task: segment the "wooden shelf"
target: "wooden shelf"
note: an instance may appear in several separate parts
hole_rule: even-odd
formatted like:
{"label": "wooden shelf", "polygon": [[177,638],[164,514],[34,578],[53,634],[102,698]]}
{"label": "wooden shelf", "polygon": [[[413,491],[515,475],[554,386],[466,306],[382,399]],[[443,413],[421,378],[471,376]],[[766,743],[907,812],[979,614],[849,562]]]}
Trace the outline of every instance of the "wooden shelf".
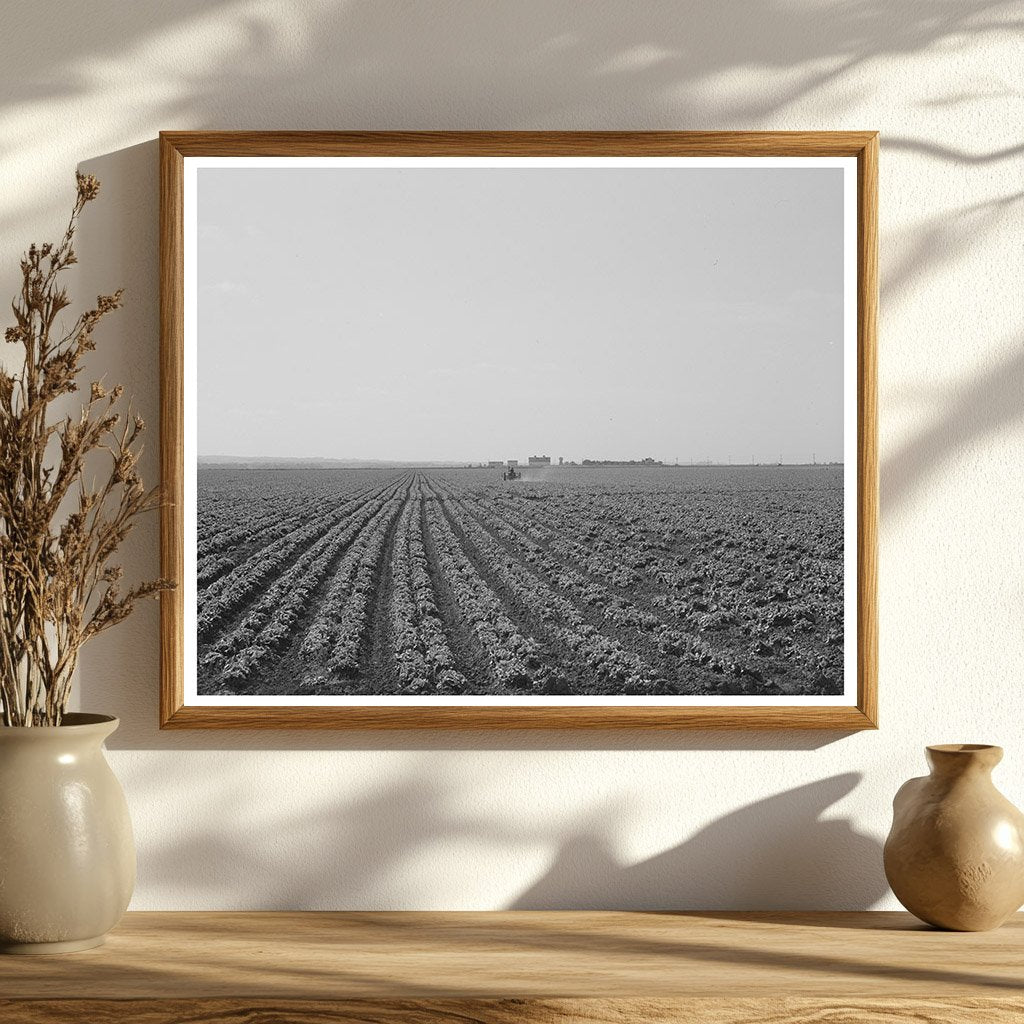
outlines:
{"label": "wooden shelf", "polygon": [[993,933],[935,932],[903,913],[785,914],[558,912],[456,913],[129,913],[104,946],[74,955],[0,957],[0,1019],[6,1024],[113,1024],[202,1024],[324,1024],[328,1021],[400,1022],[404,1024],[550,1022],[714,1022],[718,1024],[789,1021],[864,1024],[902,1020],[999,1024],[1024,1021],[1024,914]]}

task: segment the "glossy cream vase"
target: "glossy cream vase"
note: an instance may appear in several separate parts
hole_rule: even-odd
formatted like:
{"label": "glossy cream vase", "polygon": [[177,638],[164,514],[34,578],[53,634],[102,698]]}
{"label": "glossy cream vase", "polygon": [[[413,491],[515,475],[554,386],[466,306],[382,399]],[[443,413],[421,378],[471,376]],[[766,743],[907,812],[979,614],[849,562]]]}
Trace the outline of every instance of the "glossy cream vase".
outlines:
{"label": "glossy cream vase", "polygon": [[119,725],[115,717],[69,713],[59,727],[0,728],[0,951],[11,953],[52,953],[77,951],[99,945],[125,912],[135,883],[135,851],[127,804],[122,790],[105,757],[102,743]]}
{"label": "glossy cream vase", "polygon": [[1003,757],[1002,748],[984,745],[942,745],[926,747],[931,775],[907,781],[896,794],[892,829],[884,848],[885,873],[895,895],[912,914],[937,927],[962,931],[978,931],[996,928],[1024,904],[1024,815],[994,787],[990,773]]}

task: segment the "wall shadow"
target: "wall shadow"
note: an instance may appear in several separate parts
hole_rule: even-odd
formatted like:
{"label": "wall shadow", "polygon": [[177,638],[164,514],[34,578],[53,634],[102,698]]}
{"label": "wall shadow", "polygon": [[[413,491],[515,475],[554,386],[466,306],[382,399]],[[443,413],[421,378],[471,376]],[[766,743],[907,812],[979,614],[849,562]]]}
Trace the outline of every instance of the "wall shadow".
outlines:
{"label": "wall shadow", "polygon": [[1008,341],[1008,354],[982,373],[976,374],[967,387],[936,389],[932,404],[938,411],[925,426],[881,461],[880,498],[882,513],[904,502],[921,487],[926,477],[940,470],[944,463],[963,451],[968,441],[978,441],[999,431],[1024,423],[1024,336]]}
{"label": "wall shadow", "polygon": [[[431,909],[431,905],[464,906],[481,897],[481,878],[462,879],[459,865],[466,849],[490,848],[494,875],[482,883],[494,896],[487,901],[512,910],[601,909],[645,910],[786,911],[829,909],[868,910],[886,893],[879,842],[855,829],[848,818],[825,818],[829,807],[849,795],[862,779],[859,773],[838,774],[740,807],[662,853],[630,865],[612,854],[613,837],[626,831],[631,808],[612,797],[576,818],[577,835],[566,842],[566,822],[556,817],[517,814],[514,807],[487,808],[460,785],[449,785],[429,773],[426,762],[413,765],[400,777],[332,805],[274,814],[274,833],[262,833],[257,822],[246,834],[233,823],[250,784],[230,786],[188,798],[164,784],[156,772],[132,782],[133,796],[150,803],[168,798],[185,802],[172,841],[140,849],[139,873],[152,893],[176,889],[183,877],[190,878],[190,897],[202,906],[207,893],[219,895],[222,909],[231,909],[231,890],[243,891],[238,906],[263,909]],[[551,849],[550,863],[537,880],[518,895],[506,895],[510,877],[500,863],[522,851],[534,863],[537,849]],[[427,860],[437,876],[428,883],[417,875],[416,865]],[[319,855],[295,856],[300,847]],[[424,907],[423,891],[433,894]]]}
{"label": "wall shadow", "polygon": [[1024,154],[1024,144],[1019,144],[988,152],[974,153],[959,148],[938,144],[929,140],[910,137],[900,137],[887,135],[885,142],[887,151],[903,151],[928,156],[959,165],[985,165],[1016,158]]}
{"label": "wall shadow", "polygon": [[[515,99],[502,110],[520,127],[548,122],[565,110],[595,111],[599,119],[624,118],[636,128],[663,114],[667,124],[702,126],[726,116],[734,126],[751,126],[873,58],[909,56],[958,37],[1014,32],[1022,26],[1013,0],[936,0],[924,6],[868,2],[814,7],[771,0],[758,4],[728,0],[709,6],[697,0],[670,3],[589,5],[585,12],[567,0],[525,0],[513,6],[495,2],[469,5],[445,18],[433,10],[386,0],[351,0],[347,3],[237,6],[221,0],[180,0],[173,4],[124,4],[117,0],[97,0],[80,14],[49,1],[15,8],[6,23],[8,80],[4,82],[5,102],[13,106],[47,100],[66,105],[101,85],[85,68],[111,64],[155,37],[180,45],[190,38],[194,48],[185,66],[173,68],[187,88],[164,89],[142,99],[148,115],[157,107],[166,127],[240,127],[239,111],[249,127],[368,127],[368,112],[379,112],[385,84],[401,98],[402,127],[437,127],[441,121],[468,127],[494,127],[496,97]],[[686,87],[711,76],[754,67],[765,69],[760,88],[717,96],[713,111]],[[44,11],[59,11],[63,30],[55,33]],[[211,31],[185,36],[192,21]]]}
{"label": "wall shadow", "polygon": [[917,225],[909,234],[909,238],[896,237],[897,245],[881,253],[885,262],[881,276],[881,297],[883,306],[913,288],[920,289],[928,279],[944,271],[950,273],[968,248],[979,244],[1004,225],[1014,206],[1024,200],[1024,192],[997,197],[957,209],[955,217],[945,211]]}
{"label": "wall shadow", "polygon": [[849,794],[863,778],[859,773],[846,773],[790,789],[729,813],[673,848],[637,864],[623,864],[612,852],[606,839],[601,833],[581,834],[561,846],[546,874],[520,895],[510,909],[679,909],[754,910],[869,909],[889,890],[881,869],[881,846],[876,840],[855,830],[848,818],[822,819],[826,809]]}
{"label": "wall shadow", "polygon": [[[110,750],[205,750],[470,751],[756,751],[816,750],[853,735],[847,732],[826,733],[798,730],[792,732],[741,730],[725,732],[710,730],[676,731],[652,730],[393,730],[159,730],[155,725],[155,712],[143,723],[119,711],[120,727],[105,743]],[[89,699],[89,708],[125,708],[125,704]]]}

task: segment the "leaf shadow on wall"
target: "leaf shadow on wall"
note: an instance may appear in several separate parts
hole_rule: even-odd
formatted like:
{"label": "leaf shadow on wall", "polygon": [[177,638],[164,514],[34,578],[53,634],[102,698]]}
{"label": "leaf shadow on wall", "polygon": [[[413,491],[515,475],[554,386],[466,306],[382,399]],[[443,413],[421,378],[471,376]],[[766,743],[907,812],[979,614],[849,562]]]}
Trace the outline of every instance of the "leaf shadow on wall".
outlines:
{"label": "leaf shadow on wall", "polygon": [[[178,892],[184,878],[196,907],[215,899],[223,906],[321,910],[497,906],[509,909],[758,910],[834,908],[868,909],[886,893],[879,842],[855,829],[847,817],[826,818],[829,807],[847,797],[861,781],[861,773],[846,773],[799,786],[738,808],[667,850],[636,863],[626,863],[611,851],[636,820],[622,793],[596,801],[569,821],[542,812],[525,815],[515,792],[485,811],[472,809],[486,791],[496,796],[504,783],[490,778],[471,799],[465,783],[442,779],[425,762],[324,808],[264,808],[255,820],[244,811],[251,805],[251,783],[216,780],[202,799],[183,814],[170,842],[153,841],[140,849],[139,877],[150,905],[164,892]],[[132,782],[132,798],[143,807],[174,798],[170,783],[146,770]],[[538,862],[538,850],[552,851],[533,883],[517,894],[510,888]],[[467,856],[474,864],[485,854],[489,876],[463,876]]]}
{"label": "leaf shadow on wall", "polygon": [[[1014,0],[935,0],[926,6],[872,2],[818,6],[772,1],[754,5],[738,0],[589,5],[583,17],[578,5],[564,0],[525,0],[512,6],[495,2],[467,5],[447,18],[429,7],[368,0],[323,4],[259,5],[203,0],[124,5],[120,0],[96,0],[81,15],[60,5],[61,33],[38,11],[59,6],[50,2],[16,6],[5,20],[5,102],[12,106],[48,100],[65,106],[101,88],[95,65],[115,84],[121,61],[136,60],[163,88],[131,97],[146,116],[162,118],[164,127],[228,127],[243,112],[247,128],[377,128],[389,88],[395,93],[402,128],[444,127],[447,118],[464,127],[494,127],[496,98],[509,98],[498,110],[516,120],[506,127],[535,127],[569,109],[615,117],[626,127],[648,127],[651,111],[667,114],[667,124],[706,128],[726,114],[733,124],[753,125],[874,58],[915,56],[937,43],[1019,30]],[[716,90],[714,106],[693,91],[696,84],[749,68],[761,69],[756,88]],[[177,49],[183,59],[164,66],[160,58]],[[141,59],[133,51],[148,47]]]}
{"label": "leaf shadow on wall", "polygon": [[931,476],[955,458],[967,456],[972,445],[999,432],[1024,423],[1024,336],[1006,342],[1007,354],[959,388],[937,387],[932,397],[936,408],[941,410],[903,444],[884,458],[881,468],[881,503],[883,512],[904,502]]}
{"label": "leaf shadow on wall", "polygon": [[[844,909],[869,909],[888,891],[881,869],[881,844],[855,829],[847,818],[822,819],[827,808],[849,794],[863,778],[859,773],[846,773],[793,788],[740,808],[716,820],[679,845],[636,864],[624,864],[614,855],[606,836],[598,832],[580,834],[560,847],[547,872],[515,900],[510,909],[664,909],[709,906],[724,910],[794,910],[836,907],[840,892]],[[687,895],[681,903],[673,900],[672,886],[680,886]]]}

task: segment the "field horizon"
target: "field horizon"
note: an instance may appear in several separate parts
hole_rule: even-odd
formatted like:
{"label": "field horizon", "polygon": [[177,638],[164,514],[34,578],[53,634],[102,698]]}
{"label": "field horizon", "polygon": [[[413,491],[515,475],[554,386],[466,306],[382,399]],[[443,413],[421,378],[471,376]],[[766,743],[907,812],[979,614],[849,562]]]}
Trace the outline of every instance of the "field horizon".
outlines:
{"label": "field horizon", "polygon": [[[268,469],[272,468],[317,469],[399,468],[432,470],[448,468],[495,468],[488,465],[490,460],[469,459],[418,460],[350,459],[344,458],[249,456],[198,456],[197,463],[200,467],[209,468]],[[704,460],[671,462],[655,461],[645,465],[641,460],[615,460],[593,459],[588,458],[586,466],[582,460],[553,463],[547,467],[532,467],[557,469],[562,468],[634,468],[638,469],[782,467],[844,466],[844,460],[806,461],[752,461],[748,462]],[[529,468],[527,458],[518,460],[518,468]]]}

